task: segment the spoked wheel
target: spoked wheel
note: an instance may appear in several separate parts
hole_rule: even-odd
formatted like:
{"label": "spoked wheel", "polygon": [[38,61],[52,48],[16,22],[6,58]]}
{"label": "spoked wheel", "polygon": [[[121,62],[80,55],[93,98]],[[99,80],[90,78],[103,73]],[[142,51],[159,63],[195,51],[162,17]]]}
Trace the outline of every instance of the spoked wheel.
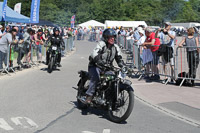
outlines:
{"label": "spoked wheel", "polygon": [[[80,109],[86,109],[88,106],[82,102],[80,101],[82,100],[78,99],[86,95],[85,93],[87,88],[88,88],[90,80],[87,80],[82,87],[81,84],[78,88],[77,97],[77,107]],[[84,89],[86,90],[83,90]]]}
{"label": "spoked wheel", "polygon": [[51,57],[51,59],[48,65],[48,72],[51,73],[53,69],[54,61],[54,57]]}
{"label": "spoked wheel", "polygon": [[114,106],[111,102],[110,106],[109,104],[108,115],[111,121],[118,123],[125,121],[130,115],[133,109],[134,103],[134,94],[132,90],[122,90],[119,94],[119,100],[115,104]]}

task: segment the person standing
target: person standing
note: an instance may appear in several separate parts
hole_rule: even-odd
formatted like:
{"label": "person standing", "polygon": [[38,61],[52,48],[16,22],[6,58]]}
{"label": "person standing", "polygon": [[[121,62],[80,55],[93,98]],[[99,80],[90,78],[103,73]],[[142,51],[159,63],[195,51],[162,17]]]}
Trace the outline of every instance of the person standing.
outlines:
{"label": "person standing", "polygon": [[[156,32],[156,38],[159,38],[160,36],[161,44],[167,45],[168,48],[172,48],[174,50],[172,51],[174,54],[175,45],[175,41],[176,33],[174,31],[170,30],[172,25],[170,22],[165,22],[165,28],[163,29],[159,28]],[[175,77],[174,76],[174,55],[173,53],[172,58],[169,59],[171,71],[171,80],[173,81]],[[162,55],[162,59],[163,65],[164,74],[167,75],[166,68],[166,66],[168,62],[165,58],[164,56],[166,55]],[[166,76],[162,83],[166,83],[168,80],[168,79]],[[167,56],[169,56],[168,54]]]}
{"label": "person standing", "polygon": [[8,45],[13,43],[16,44],[18,42],[15,38],[15,37],[17,33],[16,29],[12,29],[12,30],[4,35],[0,40],[0,69],[3,69],[3,61],[6,66],[7,64],[7,59]]}
{"label": "person standing", "polygon": [[195,31],[193,27],[192,27],[188,29],[187,34],[189,34],[185,37],[183,39],[179,44],[179,47],[183,47],[183,43],[185,43],[187,47],[187,58],[189,70],[189,77],[193,79],[189,82],[189,86],[194,86],[194,80],[192,80],[196,78],[196,74],[199,62],[199,49],[200,51],[199,47],[198,49],[199,43],[198,37],[194,37],[194,35]]}
{"label": "person standing", "polygon": [[43,38],[44,40],[43,36],[43,32],[42,29],[37,30],[39,31],[34,35],[34,38],[37,50],[37,59],[40,64],[42,60],[42,46],[40,46],[44,44]]}
{"label": "person standing", "polygon": [[146,31],[145,33],[147,38],[146,37],[146,41],[141,45],[145,46],[143,47],[151,50],[151,53],[149,51],[149,54],[147,56],[149,59],[150,55],[151,54],[152,54],[152,60],[151,62],[147,64],[147,79],[148,77],[149,69],[150,67],[152,71],[152,75],[150,79],[154,80],[158,80],[160,79],[158,65],[159,61],[159,57],[157,55],[156,51],[158,50],[160,43],[159,37],[158,39],[157,37],[156,39],[155,34],[149,26],[148,28],[147,26]]}

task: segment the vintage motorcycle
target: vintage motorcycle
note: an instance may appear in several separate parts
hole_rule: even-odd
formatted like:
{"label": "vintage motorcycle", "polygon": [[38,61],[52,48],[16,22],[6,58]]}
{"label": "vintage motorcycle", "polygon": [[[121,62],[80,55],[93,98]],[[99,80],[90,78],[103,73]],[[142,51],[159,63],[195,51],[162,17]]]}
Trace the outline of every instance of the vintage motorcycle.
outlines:
{"label": "vintage motorcycle", "polygon": [[51,47],[50,54],[49,58],[50,57],[49,59],[48,70],[49,74],[50,73],[54,70],[52,69],[56,69],[57,65],[58,52],[58,48],[57,45],[52,45]]}
{"label": "vintage motorcycle", "polygon": [[88,72],[82,70],[78,72],[80,77],[80,79],[77,85],[78,86],[77,91],[78,89],[77,96],[77,105],[79,109],[85,109],[89,106],[95,107],[97,108],[104,109],[108,112],[108,116],[111,121],[118,123],[125,121],[130,115],[133,109],[134,103],[134,91],[131,86],[132,82],[126,79],[125,80],[127,69],[125,67],[121,69],[122,68],[110,67],[104,66],[105,70],[104,72],[100,74],[100,81],[97,86],[96,91],[94,94],[91,104],[89,105],[86,104],[83,99],[86,97],[86,92],[89,86],[90,80]]}

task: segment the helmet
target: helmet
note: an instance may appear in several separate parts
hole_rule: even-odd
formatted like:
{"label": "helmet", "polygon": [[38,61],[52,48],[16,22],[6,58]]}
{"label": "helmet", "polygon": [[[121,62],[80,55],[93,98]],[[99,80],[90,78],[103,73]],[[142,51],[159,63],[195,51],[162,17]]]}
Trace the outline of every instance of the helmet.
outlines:
{"label": "helmet", "polygon": [[31,33],[32,31],[31,27],[30,29],[29,27],[27,30],[28,33]]}
{"label": "helmet", "polygon": [[60,31],[59,28],[55,27],[53,30],[54,34],[56,31]]}
{"label": "helmet", "polygon": [[103,33],[103,39],[106,43],[108,40],[109,35],[110,36],[114,36],[115,39],[116,37],[116,32],[112,29],[108,29],[108,28],[104,30]]}
{"label": "helmet", "polygon": [[38,32],[42,32],[42,29],[39,29]]}

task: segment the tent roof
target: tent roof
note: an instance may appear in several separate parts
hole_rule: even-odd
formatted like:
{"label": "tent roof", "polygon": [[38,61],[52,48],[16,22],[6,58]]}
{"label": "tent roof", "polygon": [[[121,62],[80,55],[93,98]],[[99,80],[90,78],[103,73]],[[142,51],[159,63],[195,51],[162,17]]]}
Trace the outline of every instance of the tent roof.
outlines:
{"label": "tent roof", "polygon": [[43,20],[39,20],[39,23],[33,25],[42,25],[42,26],[46,25],[47,26],[57,27],[59,26],[55,24],[50,21]]}
{"label": "tent roof", "polygon": [[145,25],[143,26],[147,27],[147,25],[145,21],[114,21],[106,20],[105,23],[106,27],[116,27],[117,25],[117,27],[121,26],[126,27],[138,27],[140,25]]}
{"label": "tent roof", "polygon": [[[8,22],[12,22],[23,23],[30,23],[30,18],[27,17],[16,12],[9,7],[7,5],[6,12],[6,16],[5,20]],[[2,12],[3,2],[0,2],[0,21],[2,21]]]}
{"label": "tent roof", "polygon": [[86,27],[92,26],[93,27],[104,27],[105,25],[104,24],[94,20],[90,20],[81,24],[79,24],[79,26]]}

